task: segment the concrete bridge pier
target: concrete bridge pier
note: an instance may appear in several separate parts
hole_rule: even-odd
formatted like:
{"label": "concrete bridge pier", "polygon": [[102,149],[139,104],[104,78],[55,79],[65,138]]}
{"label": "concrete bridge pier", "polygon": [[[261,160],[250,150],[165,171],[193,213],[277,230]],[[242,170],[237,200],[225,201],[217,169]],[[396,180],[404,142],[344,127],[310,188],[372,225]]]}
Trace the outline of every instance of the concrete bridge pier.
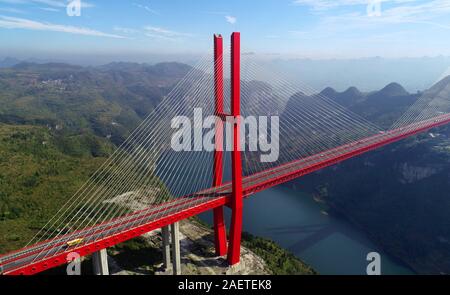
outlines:
{"label": "concrete bridge pier", "polygon": [[92,257],[93,261],[93,266],[95,276],[96,275],[109,275],[108,261],[107,258],[107,250],[105,249],[100,250],[100,251],[93,253]]}
{"label": "concrete bridge pier", "polygon": [[172,250],[172,254],[173,274],[176,275],[181,275],[181,266],[180,245],[179,223],[178,222],[171,224],[171,234]]}
{"label": "concrete bridge pier", "polygon": [[170,244],[170,230],[169,226],[166,226],[161,229],[163,246],[163,267],[165,271],[168,271],[171,267],[171,263]]}

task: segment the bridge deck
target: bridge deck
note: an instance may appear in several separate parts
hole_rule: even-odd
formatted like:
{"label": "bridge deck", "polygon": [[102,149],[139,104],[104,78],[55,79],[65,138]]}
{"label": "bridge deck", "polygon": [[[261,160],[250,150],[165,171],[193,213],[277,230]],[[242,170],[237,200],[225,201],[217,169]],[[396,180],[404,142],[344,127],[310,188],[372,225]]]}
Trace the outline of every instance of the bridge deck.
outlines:
{"label": "bridge deck", "polygon": [[[169,202],[151,207],[102,224],[44,242],[0,257],[0,271],[5,274],[34,274],[65,263],[67,254],[75,251],[83,257],[92,253],[138,236],[150,231],[228,203],[229,196],[231,192],[231,183],[226,183],[219,187],[207,189],[189,196],[176,199]],[[243,190],[246,197],[254,193],[332,165],[361,154],[404,138],[450,122],[450,113],[439,117],[417,123],[401,128],[378,134],[353,143],[338,147],[330,150],[269,169],[243,178]],[[78,238],[83,237],[83,244],[71,248],[67,246],[67,242]]]}

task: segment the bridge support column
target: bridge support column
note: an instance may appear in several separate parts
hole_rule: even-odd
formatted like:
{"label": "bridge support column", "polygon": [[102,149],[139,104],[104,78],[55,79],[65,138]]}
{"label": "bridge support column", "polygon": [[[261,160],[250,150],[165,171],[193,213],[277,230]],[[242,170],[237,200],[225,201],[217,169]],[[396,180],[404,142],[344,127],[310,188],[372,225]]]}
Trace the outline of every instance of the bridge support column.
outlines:
{"label": "bridge support column", "polygon": [[231,111],[235,121],[233,129],[233,140],[232,163],[232,186],[231,207],[232,211],[229,246],[228,253],[228,261],[230,265],[234,265],[240,262],[240,253],[242,226],[243,195],[242,190],[242,166],[240,148],[240,65],[240,33],[236,32],[232,34],[231,41],[231,93],[232,97],[231,104]]}
{"label": "bridge support column", "polygon": [[181,266],[180,245],[179,228],[179,224],[178,222],[171,224],[171,231],[172,251],[172,258],[173,274],[176,275],[181,275]]}
{"label": "bridge support column", "polygon": [[107,258],[107,250],[105,249],[100,250],[100,251],[93,253],[92,257],[93,261],[93,266],[95,276],[96,275],[109,275],[108,261]]}
{"label": "bridge support column", "polygon": [[169,226],[168,226],[161,228],[162,233],[163,253],[163,266],[164,270],[168,270],[171,266],[170,244],[170,231]]}
{"label": "bridge support column", "polygon": [[[217,117],[215,127],[215,141],[213,185],[215,187],[222,185],[223,173],[223,120],[222,116],[223,112],[223,97],[224,93],[223,82],[223,40],[221,35],[214,35],[214,64],[215,72],[214,76],[215,84],[215,114]],[[215,250],[217,256],[222,256],[226,254],[227,250],[226,230],[224,218],[223,206],[213,209],[214,220]]]}

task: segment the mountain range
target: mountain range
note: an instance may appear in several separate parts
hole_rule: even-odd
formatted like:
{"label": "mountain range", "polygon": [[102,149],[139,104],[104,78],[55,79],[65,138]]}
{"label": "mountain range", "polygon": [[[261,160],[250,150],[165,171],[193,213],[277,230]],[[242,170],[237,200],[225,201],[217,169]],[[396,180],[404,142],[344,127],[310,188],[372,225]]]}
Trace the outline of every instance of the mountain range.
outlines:
{"label": "mountain range", "polygon": [[[286,185],[298,190],[312,193],[331,207],[330,213],[342,217],[361,229],[379,246],[386,252],[418,273],[427,274],[450,274],[450,213],[450,126],[444,126],[360,156],[293,181]],[[423,92],[410,94],[399,84],[391,83],[379,91],[364,93],[353,87],[343,92],[338,92],[330,88],[324,89],[321,93],[386,129],[420,97],[429,98],[440,97],[447,100],[450,98],[450,75]],[[293,98],[289,104],[299,103]],[[287,112],[296,106],[287,107]]]}
{"label": "mountain range", "polygon": [[[0,178],[0,250],[12,249],[25,241],[51,214],[52,210],[60,206],[89,175],[133,130],[192,67],[178,63],[163,63],[152,65],[132,63],[112,63],[104,66],[86,67],[56,63],[42,64],[5,60],[0,64],[9,66],[0,70]],[[388,253],[420,273],[450,273],[450,200],[447,193],[450,189],[450,127],[442,127],[425,134],[414,137],[291,182],[287,184],[295,189],[314,193],[330,205],[332,214],[339,214],[363,230]],[[342,93],[328,87],[319,93],[386,129],[422,95],[450,95],[450,76],[428,89],[417,93],[409,93],[400,84],[392,83],[378,91],[364,92],[352,86]],[[296,108],[288,106],[297,103],[295,96],[289,100],[286,112]],[[244,86],[258,88],[259,82],[254,81]]]}
{"label": "mountain range", "polygon": [[57,63],[41,64],[23,62],[8,68],[0,69],[0,85],[1,89],[0,98],[0,122],[12,124],[34,124],[43,125],[58,129],[71,134],[90,132],[98,136],[111,138],[112,142],[118,144],[137,126],[172,88],[191,68],[186,65],[178,63],[162,63],[153,65],[126,63],[114,63],[98,67],[84,67]]}

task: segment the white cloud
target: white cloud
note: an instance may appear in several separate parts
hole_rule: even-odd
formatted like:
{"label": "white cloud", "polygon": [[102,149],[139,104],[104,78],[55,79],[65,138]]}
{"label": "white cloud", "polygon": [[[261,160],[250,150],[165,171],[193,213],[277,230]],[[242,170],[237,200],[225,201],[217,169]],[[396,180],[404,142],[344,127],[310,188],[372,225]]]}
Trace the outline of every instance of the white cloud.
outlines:
{"label": "white cloud", "polygon": [[61,11],[60,9],[49,7],[39,7],[39,9],[46,11],[53,12],[57,12]]}
{"label": "white cloud", "polygon": [[137,3],[133,3],[133,5],[139,8],[143,9],[148,12],[156,15],[159,15],[159,12],[153,9],[148,6],[139,4]]}
{"label": "white cloud", "polygon": [[[56,7],[63,8],[67,7],[67,4],[71,2],[70,0],[65,0],[67,1],[61,0],[62,1],[54,0],[28,0],[29,2],[33,2],[41,4],[44,4],[52,7]],[[94,7],[94,4],[92,4],[84,0],[80,0],[82,9],[83,8],[90,8]]]}
{"label": "white cloud", "polygon": [[152,38],[162,39],[166,40],[175,41],[181,38],[186,37],[191,37],[192,35],[193,34],[178,32],[159,27],[151,26],[146,26],[145,28],[144,26],[145,34],[146,36]]}
{"label": "white cloud", "polygon": [[237,18],[233,16],[227,15],[226,14],[225,18],[227,22],[231,24],[235,24],[237,22]]}
{"label": "white cloud", "polygon": [[450,0],[434,0],[424,3],[420,3],[413,5],[400,5],[387,9],[381,11],[381,15],[377,17],[369,17],[364,13],[351,13],[334,16],[325,17],[323,20],[329,24],[332,23],[336,24],[341,23],[346,25],[351,24],[358,25],[376,25],[391,24],[414,23],[433,25],[443,28],[447,28],[447,25],[440,25],[433,22],[432,20],[440,16],[450,14]]}
{"label": "white cloud", "polygon": [[138,31],[138,30],[130,28],[118,26],[115,26],[114,29],[115,31],[127,34],[131,34],[139,32]]}
{"label": "white cloud", "polygon": [[[385,2],[398,3],[398,4],[410,2],[415,2],[418,0],[294,0],[292,3],[295,5],[306,6],[310,6],[313,10],[320,11],[327,10],[341,7],[356,6],[368,6],[370,2],[377,2],[381,3]],[[443,1],[449,1],[445,0]]]}
{"label": "white cloud", "polygon": [[[63,8],[67,7],[67,4],[70,3],[70,0],[0,0],[0,3],[17,4],[37,4],[46,5],[50,7],[57,8]],[[90,8],[94,7],[94,5],[86,1],[82,0],[80,0],[81,2],[81,7],[84,8]]]}
{"label": "white cloud", "polygon": [[0,3],[15,4],[24,4],[28,2],[25,0],[0,0]]}
{"label": "white cloud", "polygon": [[395,22],[396,21],[400,22],[405,21],[423,21],[432,19],[437,16],[450,13],[450,0],[435,0],[424,3],[422,3],[415,5],[403,5],[399,6],[383,11],[382,14],[384,18]]}
{"label": "white cloud", "polygon": [[24,11],[19,9],[7,7],[3,8],[0,8],[0,12],[1,11],[9,13],[13,13],[22,14],[26,12]]}
{"label": "white cloud", "polygon": [[92,36],[102,37],[117,38],[125,38],[125,37],[118,35],[106,33],[99,31],[87,28],[47,23],[40,22],[27,19],[12,17],[4,16],[0,15],[0,28],[13,29],[23,29],[43,31],[47,31],[67,33],[74,34]]}
{"label": "white cloud", "polygon": [[231,15],[227,12],[221,11],[203,11],[203,13],[215,15],[223,15],[226,21],[231,24],[235,24],[237,21],[237,17]]}
{"label": "white cloud", "polygon": [[[431,0],[427,1],[403,0],[383,0],[384,2],[389,1],[395,4],[381,10],[379,16],[375,17],[369,17],[365,8],[358,10],[352,10],[352,12],[338,13],[321,13],[319,23],[310,33],[320,35],[325,32],[344,32],[359,31],[371,28],[379,28],[384,25],[409,24],[419,24],[433,26],[442,29],[450,29],[450,24],[441,24],[435,20],[450,13],[450,0]],[[341,5],[354,5],[360,2],[359,0],[339,0],[335,1],[321,0],[317,1],[303,0],[298,0],[294,3],[307,5],[308,4],[315,9],[327,9]]]}
{"label": "white cloud", "polygon": [[324,10],[337,7],[344,6],[363,5],[367,5],[369,2],[369,0],[296,0],[292,2],[295,5],[310,6],[312,9],[317,10]]}

